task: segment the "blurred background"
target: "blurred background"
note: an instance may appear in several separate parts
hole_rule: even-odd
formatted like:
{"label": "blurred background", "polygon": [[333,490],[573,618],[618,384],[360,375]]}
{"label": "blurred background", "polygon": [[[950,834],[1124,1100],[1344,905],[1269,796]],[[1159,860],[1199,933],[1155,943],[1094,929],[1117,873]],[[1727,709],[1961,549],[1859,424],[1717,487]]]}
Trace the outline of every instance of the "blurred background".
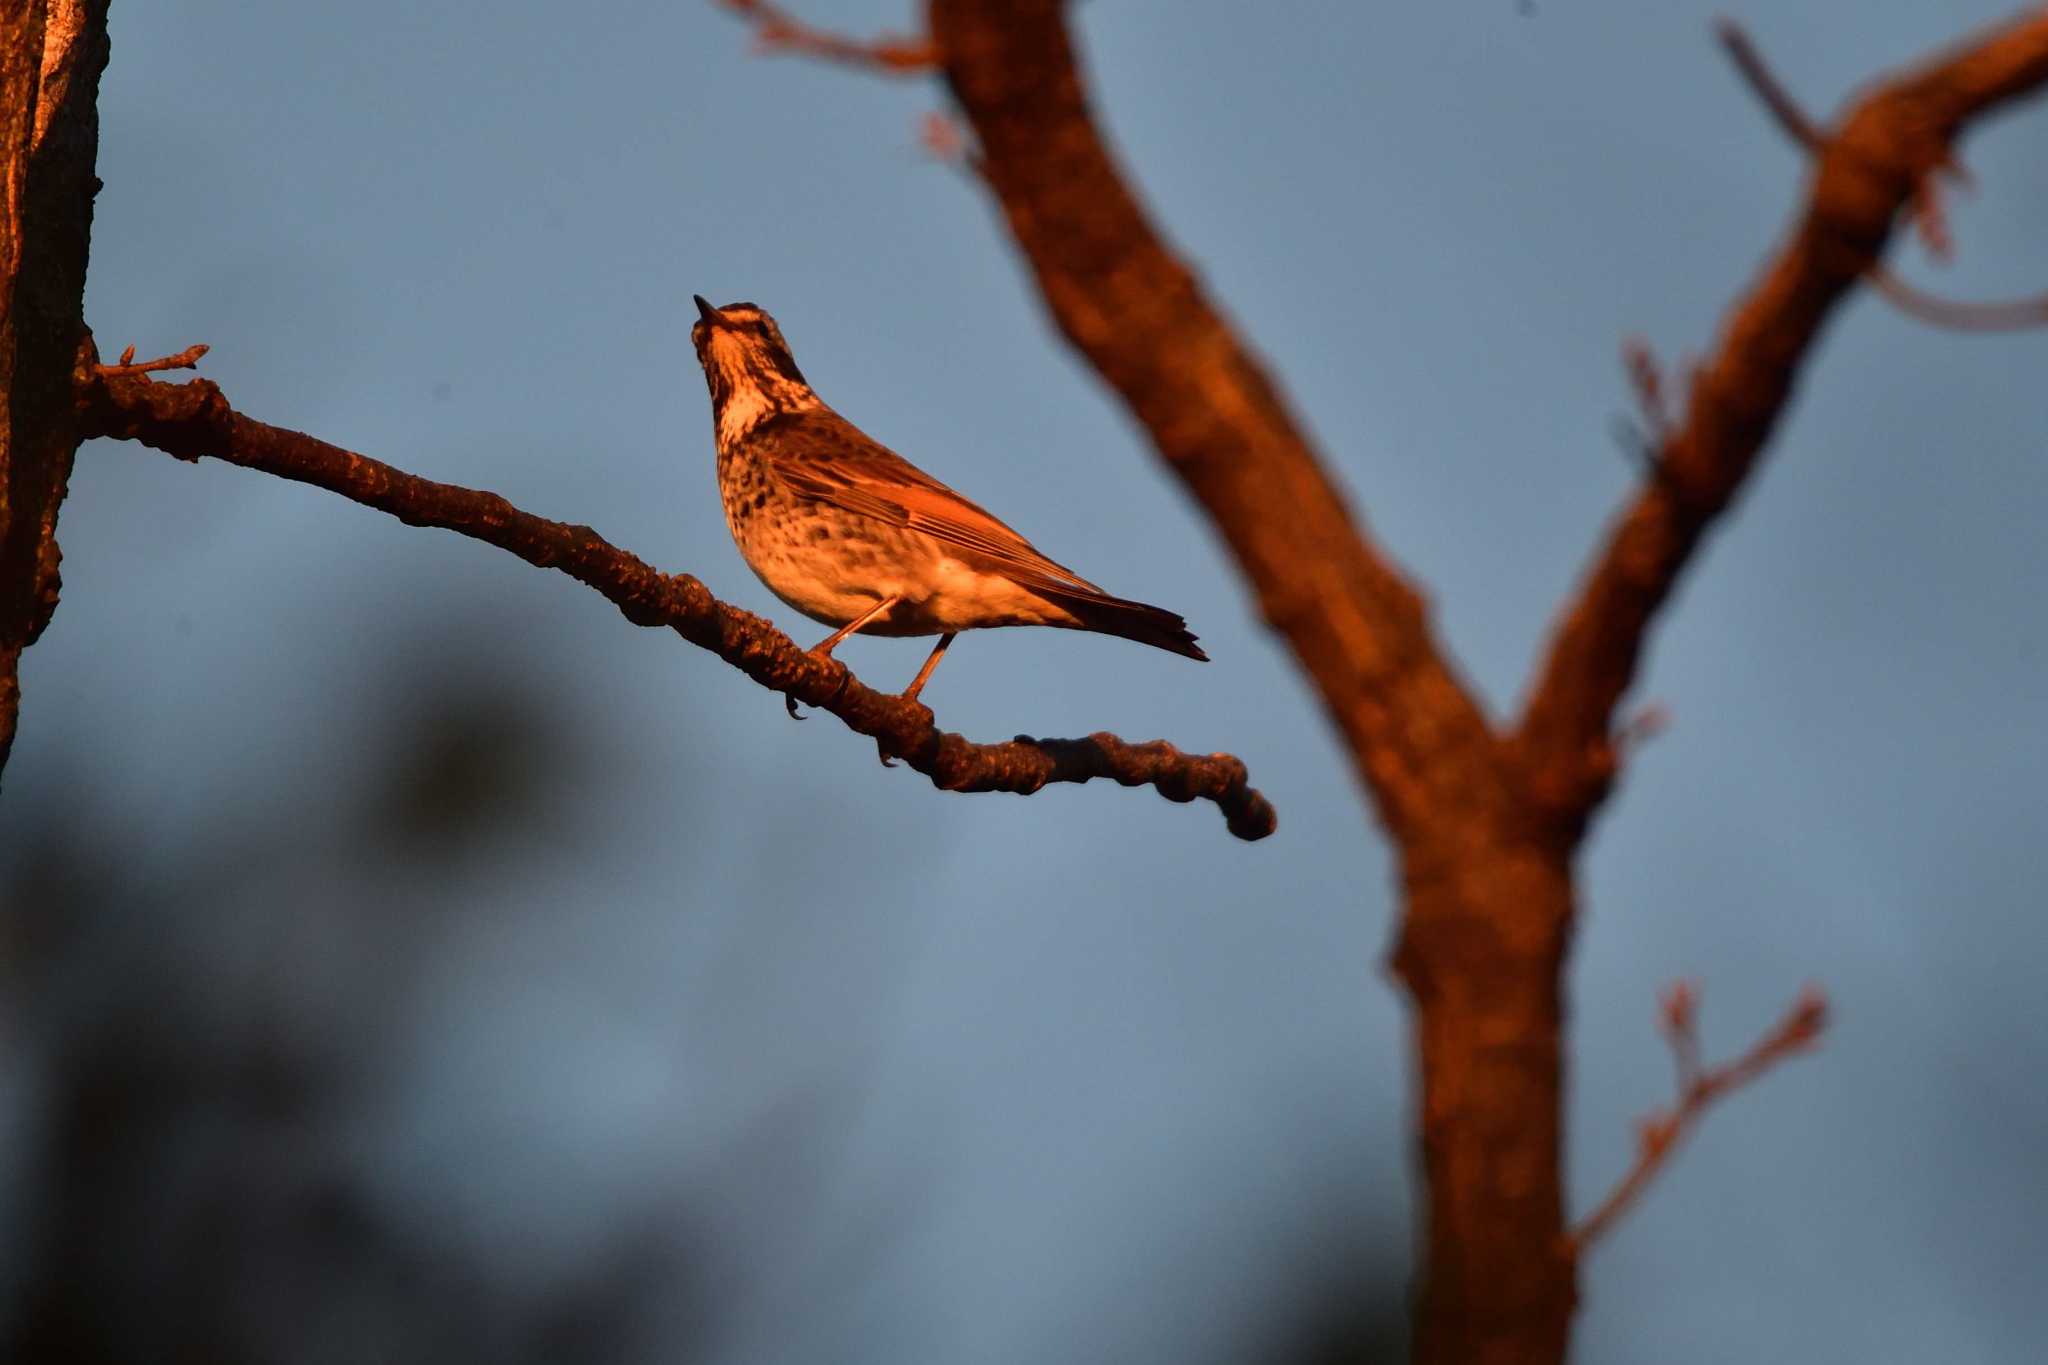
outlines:
{"label": "blurred background", "polygon": [[[707,399],[687,341],[691,292],[767,306],[830,402],[1105,586],[1185,613],[1216,661],[1206,667],[1102,637],[1018,630],[963,639],[926,695],[944,725],[980,739],[1109,730],[1242,754],[1283,817],[1266,843],[1232,841],[1213,812],[1099,784],[1022,798],[942,795],[827,718],[791,725],[776,696],[556,574],[277,479],[104,442],[83,450],[63,519],[64,604],[25,664],[23,726],[0,803],[0,1354],[22,1361],[1340,1362],[1398,1359],[1412,1256],[1411,1102],[1403,1010],[1383,967],[1393,903],[1387,853],[1301,679],[1259,627],[1225,557],[1098,385],[1055,341],[982,192],[917,140],[941,88],[750,54],[749,33],[709,3],[620,0],[568,24],[558,4],[173,3],[115,5],[88,314],[105,353],[212,344],[204,366],[243,411],[576,522],[812,637],[739,563],[715,499]],[[1676,721],[1631,767],[1587,854],[1571,1035],[1570,1190],[1584,1210],[1628,1163],[1634,1117],[1669,1094],[1654,991],[1696,976],[1713,1054],[1742,1047],[1812,978],[1837,1008],[1826,1046],[1727,1102],[1587,1267],[1578,1360],[2019,1360],[2037,1345],[2048,1127],[2040,1001],[2047,477],[2041,379],[2048,337],[1940,335],[1864,297],[1836,322],[1750,496],[1687,582],[1640,688]],[[1102,111],[1149,202],[1283,382],[1375,532],[1430,590],[1441,630],[1496,711],[1513,705],[1552,612],[1637,470],[1609,434],[1631,403],[1616,351],[1637,332],[1673,367],[1698,354],[1795,209],[1802,166],[1717,51],[1706,5],[1275,6],[1097,0],[1075,10]],[[1960,262],[1937,273],[1907,248],[1905,273],[1968,298],[2048,287],[2048,118],[2036,108],[1993,124],[1964,149],[1981,188],[1954,203]],[[1835,2],[1736,13],[1814,110],[2003,11],[1978,2],[1875,9]],[[877,687],[909,679],[923,644],[853,640],[841,655]],[[907,0],[796,7],[859,33],[919,24]]]}

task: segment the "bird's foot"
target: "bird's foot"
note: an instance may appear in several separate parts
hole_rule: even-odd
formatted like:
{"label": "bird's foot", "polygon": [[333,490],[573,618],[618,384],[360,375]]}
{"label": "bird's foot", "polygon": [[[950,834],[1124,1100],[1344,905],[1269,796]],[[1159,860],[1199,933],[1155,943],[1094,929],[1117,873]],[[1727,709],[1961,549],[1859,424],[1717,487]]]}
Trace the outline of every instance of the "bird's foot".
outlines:
{"label": "bird's foot", "polygon": [[[846,687],[852,676],[850,671],[841,665],[840,679],[831,698],[825,705],[828,707],[836,704],[844,695]],[[797,710],[798,703],[795,695],[785,693],[785,708],[790,718],[797,720],[805,719]],[[833,662],[829,653],[820,654],[816,649],[808,652]]]}

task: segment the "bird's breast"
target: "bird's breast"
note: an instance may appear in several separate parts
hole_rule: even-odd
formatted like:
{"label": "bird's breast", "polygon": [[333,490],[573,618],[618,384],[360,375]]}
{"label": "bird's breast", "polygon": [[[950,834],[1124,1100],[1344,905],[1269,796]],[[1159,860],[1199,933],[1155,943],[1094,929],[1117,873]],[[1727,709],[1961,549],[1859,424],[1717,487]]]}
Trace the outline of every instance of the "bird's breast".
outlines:
{"label": "bird's breast", "polygon": [[[719,462],[721,496],[728,526],[747,565],[777,597],[811,618],[835,626],[847,623],[887,596],[903,596],[907,605],[928,595],[934,552],[924,537],[824,503],[800,498],[789,492],[766,464],[741,450],[721,451]],[[908,622],[907,609],[902,633],[930,633]]]}
{"label": "bird's breast", "polygon": [[874,635],[923,635],[984,626],[1073,624],[1072,615],[996,571],[962,557],[926,534],[792,493],[745,440],[720,444],[717,472],[727,524],[747,565],[778,598],[813,619],[835,627],[855,619],[886,598],[897,597],[900,603],[862,631]]}

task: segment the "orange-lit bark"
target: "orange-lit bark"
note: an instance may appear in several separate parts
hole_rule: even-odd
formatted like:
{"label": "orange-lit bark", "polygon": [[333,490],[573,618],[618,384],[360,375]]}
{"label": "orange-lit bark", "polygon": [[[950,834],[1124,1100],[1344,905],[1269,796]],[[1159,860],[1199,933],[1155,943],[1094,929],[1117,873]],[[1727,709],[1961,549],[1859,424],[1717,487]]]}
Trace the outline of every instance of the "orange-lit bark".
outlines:
{"label": "orange-lit bark", "polygon": [[0,6],[0,770],[11,749],[19,712],[18,659],[52,618],[59,592],[57,520],[77,446],[70,396],[83,333],[82,302],[94,194],[97,141],[96,93],[106,54],[105,5],[101,0],[8,0]]}
{"label": "orange-lit bark", "polygon": [[1625,511],[1557,631],[1518,726],[1496,736],[1430,630],[1422,600],[1346,506],[1273,381],[1148,219],[1093,123],[1060,0],[930,0],[930,24],[947,80],[980,142],[980,167],[1059,330],[1142,423],[1164,464],[1202,507],[1320,696],[1400,854],[1403,906],[1394,966],[1414,998],[1420,1146],[1426,1185],[1414,1358],[1429,1362],[1555,1362],[1565,1355],[1576,1291],[1561,1172],[1563,974],[1573,919],[1572,857],[1616,776],[1615,711],[1636,675],[1650,626],[1704,536],[1746,483],[1825,318],[1878,258],[1895,220],[1968,120],[2048,79],[2048,16],[2034,15],[1873,93],[1823,142],[1811,201],[1792,240],[1733,314],[1677,428],[1659,440],[1654,472]]}

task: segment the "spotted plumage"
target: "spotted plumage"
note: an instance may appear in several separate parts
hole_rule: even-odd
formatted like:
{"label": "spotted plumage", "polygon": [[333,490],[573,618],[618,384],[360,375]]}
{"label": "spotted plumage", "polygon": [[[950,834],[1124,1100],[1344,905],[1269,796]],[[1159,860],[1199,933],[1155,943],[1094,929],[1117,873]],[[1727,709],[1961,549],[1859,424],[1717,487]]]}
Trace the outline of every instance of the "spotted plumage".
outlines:
{"label": "spotted plumage", "polygon": [[1044,555],[998,519],[874,441],[824,403],[804,380],[774,319],[749,302],[714,308],[700,297],[692,338],[711,393],[720,493],[728,526],[747,564],[780,599],[814,619],[839,629],[814,651],[828,654],[848,633],[900,636],[938,634],[940,641],[905,695],[915,697],[958,630],[1038,624],[1114,634],[1200,660],[1206,658],[1180,617],[1166,610],[1112,596]]}

